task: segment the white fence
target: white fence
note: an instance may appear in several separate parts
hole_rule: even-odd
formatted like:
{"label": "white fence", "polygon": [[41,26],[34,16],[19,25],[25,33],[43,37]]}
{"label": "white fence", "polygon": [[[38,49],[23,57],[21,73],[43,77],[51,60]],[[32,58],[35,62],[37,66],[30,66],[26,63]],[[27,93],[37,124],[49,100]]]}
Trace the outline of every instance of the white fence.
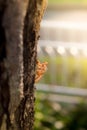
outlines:
{"label": "white fence", "polygon": [[[76,82],[71,86],[81,87],[79,86],[84,87],[86,87],[87,81],[87,72],[86,74],[87,70],[86,66],[87,64],[87,44],[85,43],[73,43],[63,42],[53,41],[49,41],[43,40],[45,41],[40,40],[42,41],[39,41],[38,52],[38,57],[44,59],[44,60],[48,60],[49,64],[48,62],[48,68],[49,66],[47,73],[49,72],[50,79],[55,85],[55,80],[58,80],[55,78],[59,76],[58,73],[61,75],[61,85],[65,86],[69,85],[67,83],[67,80],[72,80],[72,82]],[[80,85],[82,80],[84,81],[84,85]],[[84,71],[86,72],[81,72]],[[60,85],[59,82],[58,84]],[[60,70],[59,68],[60,66]]]}
{"label": "white fence", "polygon": [[[37,86],[37,90],[41,92],[47,93],[49,96],[47,97],[53,101],[57,101],[71,103],[75,103],[77,104],[81,99],[85,100],[87,96],[87,68],[86,70],[87,60],[87,35],[86,37],[87,31],[87,25],[86,23],[82,24],[73,23],[59,22],[55,22],[43,21],[41,25],[41,39],[43,39],[39,41],[38,50],[38,56],[42,61],[47,60],[48,60],[48,67],[47,76],[46,73],[42,80],[42,84],[38,84]],[[67,59],[71,61],[69,61],[67,63]],[[82,68],[84,68],[85,66],[85,69]],[[61,63],[60,61],[61,59]],[[51,93],[51,97],[50,95]]]}
{"label": "white fence", "polygon": [[[87,44],[85,43],[81,44],[83,43],[76,44],[78,43],[67,43],[55,41],[46,41],[40,40],[42,41],[39,41],[38,51],[38,55],[39,59],[41,57],[42,59],[46,57],[50,57],[50,63],[47,64],[50,64],[50,68],[48,68],[48,70],[50,69],[49,73],[50,77],[51,83],[47,83],[50,85],[44,84],[38,84],[37,86],[37,90],[41,92],[48,93],[46,94],[51,94],[51,96],[49,96],[49,100],[50,99],[53,101],[64,102],[76,104],[81,100],[84,99],[82,100],[86,99],[87,95],[87,89],[81,88],[79,88],[79,86],[81,82],[81,78],[79,74],[80,74],[79,72],[80,68],[79,59],[84,57],[87,58]],[[69,86],[67,82],[68,78],[67,80],[68,70],[69,72],[67,65],[67,59],[68,55],[76,59],[74,65],[77,69],[78,71],[76,77],[75,75],[75,80],[71,82],[75,82],[74,86]],[[62,61],[63,65],[62,66],[62,74],[63,76],[61,80],[61,84],[59,84],[53,85],[55,84],[55,80],[58,72],[56,70],[55,66],[53,66],[53,59],[54,57],[58,57],[56,58],[62,57]],[[45,83],[45,79],[44,81],[45,75],[42,82]],[[82,55],[83,55],[83,57],[79,57]],[[53,95],[55,96],[52,96]]]}
{"label": "white fence", "polygon": [[75,88],[71,88],[63,86],[48,85],[46,84],[36,84],[37,90],[38,92],[43,93],[45,94],[44,99],[45,99],[56,102],[60,102],[72,104],[77,104],[82,101],[85,101],[86,103],[87,95],[87,89]]}

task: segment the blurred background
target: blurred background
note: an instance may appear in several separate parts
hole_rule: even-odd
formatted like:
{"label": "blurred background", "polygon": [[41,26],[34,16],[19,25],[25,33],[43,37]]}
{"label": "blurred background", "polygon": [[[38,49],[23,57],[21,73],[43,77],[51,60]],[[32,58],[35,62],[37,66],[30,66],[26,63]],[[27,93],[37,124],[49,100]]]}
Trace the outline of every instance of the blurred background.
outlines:
{"label": "blurred background", "polygon": [[36,95],[36,105],[35,124],[35,130],[87,130],[87,0],[48,0],[48,7],[41,23],[40,38],[38,46],[38,59],[42,62],[47,61],[48,63],[48,69],[47,71],[41,80],[36,85],[37,90]]}

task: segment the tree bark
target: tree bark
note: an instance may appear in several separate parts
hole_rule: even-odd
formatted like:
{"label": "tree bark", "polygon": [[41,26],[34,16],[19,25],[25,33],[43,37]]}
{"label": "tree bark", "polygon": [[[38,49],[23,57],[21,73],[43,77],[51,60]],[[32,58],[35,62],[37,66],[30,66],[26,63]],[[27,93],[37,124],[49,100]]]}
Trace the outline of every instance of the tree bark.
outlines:
{"label": "tree bark", "polygon": [[37,43],[39,36],[40,23],[45,9],[46,7],[47,1],[45,0],[1,0],[0,3],[0,130],[4,129],[8,130],[14,129],[15,130],[33,130],[34,122],[34,99],[35,101],[34,92],[35,88],[34,86],[35,78],[35,74],[37,55]]}

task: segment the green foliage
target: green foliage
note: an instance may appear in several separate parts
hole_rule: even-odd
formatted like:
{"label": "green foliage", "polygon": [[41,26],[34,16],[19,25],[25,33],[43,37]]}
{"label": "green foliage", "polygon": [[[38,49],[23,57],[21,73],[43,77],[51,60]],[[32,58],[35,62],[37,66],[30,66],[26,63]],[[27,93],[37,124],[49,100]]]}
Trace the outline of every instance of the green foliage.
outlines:
{"label": "green foliage", "polygon": [[48,130],[57,130],[57,124],[56,126],[57,122],[57,121],[62,124],[61,119],[61,115],[60,117],[61,113],[61,106],[58,104],[47,101],[49,100],[44,99],[44,95],[46,99],[46,95],[38,93],[37,96],[38,94],[38,98],[36,102],[36,110],[35,119],[36,117],[35,122],[35,130],[45,130],[43,129]]}
{"label": "green foliage", "polygon": [[48,101],[47,98],[50,95],[46,95],[39,93],[37,93],[37,98],[38,98],[36,102],[36,106],[35,121],[35,130],[87,130],[87,105],[83,103],[80,104],[76,106],[64,104],[65,103],[58,104],[60,103]]}
{"label": "green foliage", "polygon": [[87,104],[79,104],[76,108],[69,113],[69,116],[72,118],[66,122],[65,128],[62,129],[65,130],[65,129],[68,130],[87,130],[87,115],[86,117],[87,111]]}

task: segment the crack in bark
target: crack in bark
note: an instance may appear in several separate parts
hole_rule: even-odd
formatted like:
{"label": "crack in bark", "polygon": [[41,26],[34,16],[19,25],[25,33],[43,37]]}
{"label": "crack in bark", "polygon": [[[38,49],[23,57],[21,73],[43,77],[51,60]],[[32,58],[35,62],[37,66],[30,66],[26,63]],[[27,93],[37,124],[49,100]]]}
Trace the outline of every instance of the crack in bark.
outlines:
{"label": "crack in bark", "polygon": [[8,76],[5,65],[6,53],[6,41],[5,30],[3,26],[3,18],[6,7],[6,2],[5,2],[3,3],[2,4],[2,8],[0,8],[0,130],[1,128],[1,127],[4,115],[6,115],[6,129],[8,130],[10,125],[11,125],[10,120],[9,109],[8,111],[10,99],[10,94],[8,82],[9,82]]}

